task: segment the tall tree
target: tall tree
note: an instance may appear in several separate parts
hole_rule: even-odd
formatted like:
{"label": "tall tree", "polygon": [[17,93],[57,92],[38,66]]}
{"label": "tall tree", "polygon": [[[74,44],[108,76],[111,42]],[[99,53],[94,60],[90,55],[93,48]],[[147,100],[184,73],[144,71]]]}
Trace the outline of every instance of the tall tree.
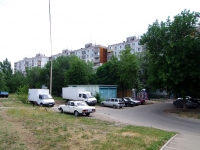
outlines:
{"label": "tall tree", "polygon": [[27,83],[29,88],[41,88],[43,84],[41,81],[41,73],[42,69],[38,67],[34,67],[30,69],[27,69],[26,72],[26,83]]}
{"label": "tall tree", "polygon": [[73,84],[87,84],[88,82],[88,70],[86,62],[78,58],[75,59],[70,62],[70,67],[65,73],[65,81],[66,85]]}
{"label": "tall tree", "polygon": [[[130,47],[126,47],[126,49],[122,51],[121,51],[119,63],[119,68],[117,73],[119,77],[119,82],[118,84],[120,89],[123,91],[127,89],[131,89],[134,88],[134,85],[138,84],[138,79],[139,63],[138,58],[135,54],[131,54],[131,49]],[[124,95],[124,91],[123,93],[122,97]]]}
{"label": "tall tree", "polygon": [[96,83],[98,84],[113,85],[117,84],[118,82],[118,74],[117,74],[119,67],[119,63],[118,59],[114,56],[112,56],[110,60],[98,68],[97,67],[96,78]]}
{"label": "tall tree", "polygon": [[5,86],[8,92],[9,91],[10,93],[10,88],[12,85],[11,79],[12,77],[12,73],[11,64],[8,60],[7,57],[4,61],[3,59],[3,62],[0,62],[0,72],[2,72],[4,76]]}
{"label": "tall tree", "polygon": [[22,86],[27,85],[28,87],[27,83],[26,82],[26,78],[22,72],[15,72],[12,76],[11,83],[12,81],[12,86],[10,88],[11,93],[15,93],[20,86]]}
{"label": "tall tree", "polygon": [[0,91],[8,91],[8,87],[6,85],[5,77],[4,73],[0,71]]}
{"label": "tall tree", "polygon": [[[148,31],[143,35],[141,40],[141,44],[145,44],[146,48],[150,55],[148,72],[149,76],[148,80],[148,84],[153,86],[154,89],[167,89],[167,90],[177,94],[181,94],[184,98],[186,94],[193,93],[200,90],[200,75],[199,77],[200,71],[199,67],[200,65],[200,35],[199,30],[197,30],[198,19],[199,13],[185,10],[176,16],[172,22],[169,17],[166,22],[159,23],[158,20],[148,27]],[[184,108],[185,106],[185,99],[184,101]]]}

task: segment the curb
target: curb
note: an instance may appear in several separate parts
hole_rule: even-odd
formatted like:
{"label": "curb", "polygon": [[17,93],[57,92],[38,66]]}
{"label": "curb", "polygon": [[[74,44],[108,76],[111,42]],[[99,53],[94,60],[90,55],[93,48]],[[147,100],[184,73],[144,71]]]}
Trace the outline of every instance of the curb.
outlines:
{"label": "curb", "polygon": [[167,145],[168,144],[179,134],[174,135],[169,141],[168,139],[168,142],[164,144],[160,150],[163,150]]}

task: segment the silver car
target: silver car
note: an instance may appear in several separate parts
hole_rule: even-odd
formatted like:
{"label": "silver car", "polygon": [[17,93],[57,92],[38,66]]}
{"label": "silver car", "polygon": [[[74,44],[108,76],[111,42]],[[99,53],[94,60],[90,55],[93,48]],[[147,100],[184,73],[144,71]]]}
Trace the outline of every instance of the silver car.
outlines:
{"label": "silver car", "polygon": [[107,106],[115,108],[121,108],[125,106],[125,104],[121,98],[110,98],[106,100],[101,102],[102,107],[103,106]]}

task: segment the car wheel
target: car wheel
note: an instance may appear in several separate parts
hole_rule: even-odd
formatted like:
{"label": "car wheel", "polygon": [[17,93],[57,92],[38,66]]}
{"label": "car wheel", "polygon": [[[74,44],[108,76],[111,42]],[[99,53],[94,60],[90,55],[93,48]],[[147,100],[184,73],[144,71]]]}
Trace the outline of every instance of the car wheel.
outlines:
{"label": "car wheel", "polygon": [[74,114],[74,116],[78,117],[79,116],[79,112],[77,111],[75,111]]}
{"label": "car wheel", "polygon": [[89,116],[90,114],[91,113],[86,113],[86,116]]}
{"label": "car wheel", "polygon": [[101,106],[105,106],[104,103],[101,103]]}
{"label": "car wheel", "polygon": [[63,113],[64,113],[63,109],[61,108],[60,107],[60,112]]}
{"label": "car wheel", "polygon": [[40,105],[42,108],[44,106],[41,102]]}
{"label": "car wheel", "polygon": [[117,108],[116,105],[113,105],[113,108],[116,109]]}

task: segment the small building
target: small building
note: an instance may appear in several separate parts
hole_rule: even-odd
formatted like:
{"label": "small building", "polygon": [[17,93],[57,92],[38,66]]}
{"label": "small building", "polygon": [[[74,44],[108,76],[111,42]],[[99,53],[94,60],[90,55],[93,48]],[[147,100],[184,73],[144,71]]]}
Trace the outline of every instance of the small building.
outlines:
{"label": "small building", "polygon": [[99,93],[102,99],[107,100],[105,99],[112,98],[116,98],[117,96],[117,85],[67,85],[70,87],[82,87],[86,88],[87,91],[90,91],[93,96],[94,96],[97,94],[95,93]]}

